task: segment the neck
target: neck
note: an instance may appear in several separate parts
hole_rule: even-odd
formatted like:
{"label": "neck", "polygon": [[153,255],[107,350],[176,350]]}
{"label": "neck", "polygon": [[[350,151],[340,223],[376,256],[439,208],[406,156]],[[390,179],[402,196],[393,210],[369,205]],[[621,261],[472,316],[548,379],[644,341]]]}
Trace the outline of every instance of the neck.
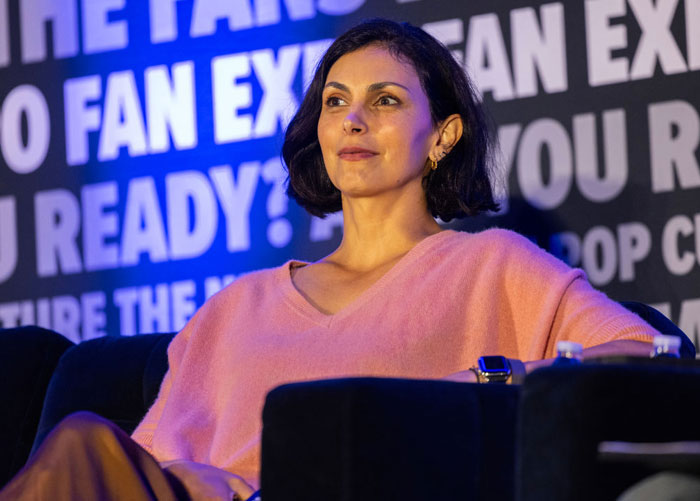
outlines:
{"label": "neck", "polygon": [[427,210],[427,204],[421,188],[420,196],[416,197],[403,196],[399,197],[391,196],[356,198],[343,196],[344,236],[338,249],[325,259],[348,269],[359,271],[367,271],[399,259],[423,239],[442,230]]}

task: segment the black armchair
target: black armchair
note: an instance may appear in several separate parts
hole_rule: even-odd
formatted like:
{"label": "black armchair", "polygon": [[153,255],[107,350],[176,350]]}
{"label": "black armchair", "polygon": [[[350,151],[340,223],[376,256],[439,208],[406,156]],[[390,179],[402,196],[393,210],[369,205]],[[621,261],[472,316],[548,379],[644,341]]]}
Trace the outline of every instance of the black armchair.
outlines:
{"label": "black armchair", "polygon": [[[286,385],[270,393],[264,413],[262,482],[266,501],[293,499],[295,492],[307,500],[361,497],[368,499],[427,497],[450,500],[461,491],[476,499],[512,499],[518,485],[522,493],[532,487],[532,481],[557,485],[553,480],[572,461],[591,461],[589,445],[572,448],[577,457],[548,455],[583,433],[570,425],[565,405],[559,414],[558,398],[569,397],[568,406],[581,405],[580,398],[611,395],[618,399],[644,394],[637,386],[649,384],[664,396],[662,383],[635,378],[623,367],[611,372],[603,367],[599,374],[627,373],[616,393],[590,374],[595,391],[586,393],[576,385],[590,369],[577,372],[573,378],[549,368],[528,376],[522,395],[518,386],[471,385],[439,381],[388,380],[365,378]],[[166,349],[174,334],[100,338],[75,345],[56,333],[37,328],[0,330],[0,376],[8,401],[0,434],[0,487],[15,474],[54,426],[68,414],[82,409],[98,413],[131,433],[154,400],[167,367]],[[681,355],[692,359],[696,351],[688,338],[659,312],[641,303],[622,303],[664,333],[682,337]],[[685,412],[692,391],[700,391],[700,382],[691,377],[662,405]],[[589,412],[613,408],[590,401]],[[647,416],[642,404],[635,403],[638,416]],[[668,382],[681,373],[670,373]],[[516,477],[515,458],[520,458]],[[586,423],[598,423],[592,416]],[[596,471],[588,462],[587,471]]]}
{"label": "black armchair", "polygon": [[0,428],[0,486],[4,485],[25,463],[33,443],[47,387],[61,356],[73,343],[55,332],[35,327],[21,327],[23,328],[0,330],[0,384],[3,390],[3,409],[2,416],[3,424]]}

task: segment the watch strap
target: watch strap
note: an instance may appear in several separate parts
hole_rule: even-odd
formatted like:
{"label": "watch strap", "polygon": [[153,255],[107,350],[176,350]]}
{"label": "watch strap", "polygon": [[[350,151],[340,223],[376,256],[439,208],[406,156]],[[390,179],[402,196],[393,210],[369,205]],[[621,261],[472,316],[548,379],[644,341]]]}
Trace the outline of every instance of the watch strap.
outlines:
{"label": "watch strap", "polygon": [[517,359],[507,359],[510,365],[511,371],[510,384],[523,384],[526,374],[526,369],[525,365],[521,360]]}

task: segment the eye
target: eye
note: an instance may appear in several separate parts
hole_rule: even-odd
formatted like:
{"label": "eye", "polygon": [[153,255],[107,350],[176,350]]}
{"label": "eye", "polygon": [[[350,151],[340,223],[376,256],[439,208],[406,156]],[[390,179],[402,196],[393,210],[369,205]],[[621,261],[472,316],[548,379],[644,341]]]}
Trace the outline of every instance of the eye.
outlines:
{"label": "eye", "polygon": [[383,106],[387,106],[396,105],[400,103],[398,99],[390,95],[383,95],[379,97],[379,98],[376,102],[377,105]]}
{"label": "eye", "polygon": [[325,101],[326,106],[331,107],[335,107],[340,106],[347,103],[341,98],[337,96],[329,96]]}

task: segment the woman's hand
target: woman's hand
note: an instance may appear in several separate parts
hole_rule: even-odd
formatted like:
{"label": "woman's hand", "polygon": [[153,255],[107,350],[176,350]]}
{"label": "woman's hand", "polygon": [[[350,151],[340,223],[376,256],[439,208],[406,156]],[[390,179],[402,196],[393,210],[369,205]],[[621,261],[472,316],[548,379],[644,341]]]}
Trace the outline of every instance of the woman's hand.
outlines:
{"label": "woman's hand", "polygon": [[243,500],[247,499],[256,491],[240,477],[210,465],[184,460],[160,462],[160,466],[178,478],[193,500],[212,500],[231,501],[236,493]]}
{"label": "woman's hand", "polygon": [[457,382],[465,382],[476,383],[477,381],[476,374],[471,370],[463,370],[465,371],[460,371],[449,375],[441,379],[443,380]]}

